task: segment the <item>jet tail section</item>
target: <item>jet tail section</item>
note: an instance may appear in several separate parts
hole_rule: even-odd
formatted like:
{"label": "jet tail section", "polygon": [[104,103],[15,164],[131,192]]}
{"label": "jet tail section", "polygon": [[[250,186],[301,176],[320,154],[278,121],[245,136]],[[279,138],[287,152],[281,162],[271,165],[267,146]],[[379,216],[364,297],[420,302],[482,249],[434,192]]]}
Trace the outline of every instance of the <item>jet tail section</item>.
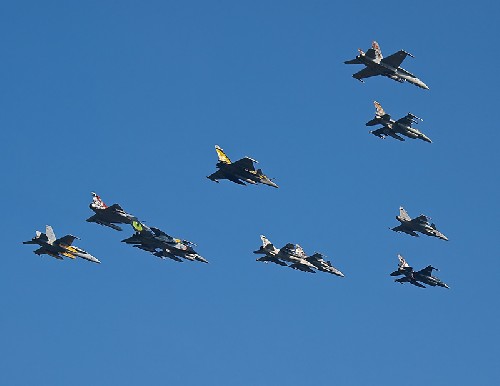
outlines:
{"label": "jet tail section", "polygon": [[273,246],[273,244],[263,235],[260,236],[260,237],[262,241],[264,249],[265,248],[267,248],[269,246]]}
{"label": "jet tail section", "polygon": [[254,253],[258,254],[277,253],[278,251],[274,245],[263,235],[260,236],[263,244],[257,251],[254,251]]}
{"label": "jet tail section", "polygon": [[381,117],[385,115],[386,115],[386,113],[379,102],[375,101],[374,100],[374,104],[376,111],[376,115]]}
{"label": "jet tail section", "polygon": [[53,243],[56,239],[56,237],[52,227],[50,225],[46,225],[46,234],[48,241],[49,244],[53,244]]}
{"label": "jet tail section", "polygon": [[410,267],[409,265],[404,258],[404,257],[399,254],[398,255],[399,262],[398,267],[400,269],[408,268]]}
{"label": "jet tail section", "polygon": [[377,62],[380,62],[383,58],[383,56],[380,47],[376,41],[373,41],[372,46],[373,51],[374,49],[375,54],[375,58]]}
{"label": "jet tail section", "polygon": [[95,192],[91,192],[92,196],[93,196],[92,200],[91,207],[98,209],[106,209],[107,207],[107,206],[102,200]]}
{"label": "jet tail section", "polygon": [[383,58],[380,47],[376,41],[373,41],[372,46],[366,53],[365,55],[368,57],[372,58],[376,61],[374,62],[380,63]]}
{"label": "jet tail section", "polygon": [[410,221],[411,219],[411,218],[403,207],[401,206],[399,209],[400,212],[399,217],[404,220],[406,221]]}
{"label": "jet tail section", "polygon": [[217,153],[219,161],[220,162],[228,164],[231,164],[231,160],[229,158],[225,153],[222,148],[221,148],[217,145],[215,145],[215,149]]}

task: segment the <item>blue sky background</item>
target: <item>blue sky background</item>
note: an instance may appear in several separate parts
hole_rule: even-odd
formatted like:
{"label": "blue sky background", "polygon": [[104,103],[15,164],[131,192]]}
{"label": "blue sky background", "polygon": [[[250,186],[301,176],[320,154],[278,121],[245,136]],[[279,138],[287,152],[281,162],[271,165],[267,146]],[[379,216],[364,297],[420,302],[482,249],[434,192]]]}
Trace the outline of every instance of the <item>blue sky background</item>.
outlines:
{"label": "blue sky background", "polygon": [[[0,5],[0,109],[3,216],[3,268],[0,274],[0,384],[101,385],[173,384],[194,385],[421,385],[482,385],[499,383],[498,224],[499,213],[498,100],[498,3],[492,1],[395,3],[391,2],[267,1],[146,1],[4,2]],[[97,191],[108,205],[118,202],[129,212],[175,236],[192,240],[211,264],[165,261],[119,242],[133,231],[118,232],[83,221],[90,216],[90,191]],[[363,85],[350,77],[362,67],[343,65],[361,49],[366,50],[375,38],[386,56],[402,48],[416,55],[402,65],[429,85],[430,91],[382,78],[370,78]],[[307,252],[322,251],[347,277],[304,273],[254,262],[262,233],[279,247],[288,242],[300,243]],[[241,187],[226,181],[216,184],[204,178],[215,170],[217,143],[234,159],[247,155],[258,160],[265,173],[275,178],[281,189],[258,186]],[[79,245],[101,259],[101,265],[34,255],[31,247],[20,244],[50,223],[60,237],[68,232],[80,236]],[[410,111],[426,120],[418,127],[435,142],[381,140],[369,134],[365,123],[374,116],[373,99],[397,119]],[[389,275],[396,267],[399,252],[416,268],[432,264],[451,289],[400,286]],[[451,241],[426,237],[414,238],[390,231],[401,204],[413,215],[428,214]]]}

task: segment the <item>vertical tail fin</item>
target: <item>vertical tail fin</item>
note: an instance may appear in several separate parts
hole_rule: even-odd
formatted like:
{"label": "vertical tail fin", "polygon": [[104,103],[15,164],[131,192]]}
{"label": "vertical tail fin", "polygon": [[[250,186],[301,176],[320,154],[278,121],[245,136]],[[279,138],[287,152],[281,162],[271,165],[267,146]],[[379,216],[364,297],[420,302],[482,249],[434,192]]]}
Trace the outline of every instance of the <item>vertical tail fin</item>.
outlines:
{"label": "vertical tail fin", "polygon": [[379,44],[375,41],[373,41],[372,46],[373,51],[374,49],[375,54],[375,58],[377,62],[380,62],[383,58],[383,57]]}
{"label": "vertical tail fin", "polygon": [[[377,42],[373,40],[372,47],[368,49],[365,55],[367,57],[373,59],[376,63],[380,63],[383,58],[380,48]],[[363,55],[361,50],[359,50],[361,55]]]}
{"label": "vertical tail fin", "polygon": [[307,257],[304,250],[303,249],[299,244],[296,244],[295,247],[295,254],[300,257],[305,258]]}
{"label": "vertical tail fin", "polygon": [[400,212],[399,217],[404,220],[406,221],[410,221],[411,219],[411,218],[403,207],[401,206],[399,209]]}
{"label": "vertical tail fin", "polygon": [[46,234],[49,244],[52,244],[56,239],[56,237],[52,227],[50,225],[46,225]]}
{"label": "vertical tail fin", "polygon": [[221,148],[217,145],[215,145],[215,147],[218,157],[219,161],[223,163],[230,164],[231,164],[231,161],[224,152],[222,148]]}
{"label": "vertical tail fin", "polygon": [[262,241],[264,249],[265,248],[269,246],[269,245],[272,246],[274,245],[263,235],[260,236],[260,237]]}
{"label": "vertical tail fin", "polygon": [[93,208],[100,209],[106,209],[107,207],[107,206],[102,200],[95,192],[91,192],[92,196],[93,196],[91,205]]}
{"label": "vertical tail fin", "polygon": [[374,105],[376,110],[376,115],[381,117],[385,115],[387,115],[386,114],[380,103],[376,101],[374,101]]}
{"label": "vertical tail fin", "polygon": [[398,254],[399,264],[398,263],[398,268],[401,269],[409,267],[409,265],[404,258],[404,257]]}

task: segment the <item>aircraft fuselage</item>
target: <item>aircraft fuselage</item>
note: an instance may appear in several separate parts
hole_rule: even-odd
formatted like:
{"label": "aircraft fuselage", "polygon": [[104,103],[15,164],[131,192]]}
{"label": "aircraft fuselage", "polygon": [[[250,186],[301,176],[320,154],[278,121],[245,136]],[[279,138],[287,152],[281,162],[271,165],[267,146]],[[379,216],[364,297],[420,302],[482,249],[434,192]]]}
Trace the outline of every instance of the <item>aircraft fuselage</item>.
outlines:
{"label": "aircraft fuselage", "polygon": [[379,62],[365,55],[360,55],[356,58],[363,64],[370,68],[372,68],[378,72],[382,75],[390,78],[399,82],[403,82],[406,81],[424,89],[430,89],[427,85],[419,79],[407,71],[400,67],[396,68],[389,65],[383,61]]}

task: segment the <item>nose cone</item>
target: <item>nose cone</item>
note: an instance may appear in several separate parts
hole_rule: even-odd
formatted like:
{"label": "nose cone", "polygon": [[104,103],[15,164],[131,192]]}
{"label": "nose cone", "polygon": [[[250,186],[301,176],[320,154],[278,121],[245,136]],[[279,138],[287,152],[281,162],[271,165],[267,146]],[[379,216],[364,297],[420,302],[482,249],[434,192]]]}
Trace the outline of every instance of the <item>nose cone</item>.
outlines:
{"label": "nose cone", "polygon": [[429,88],[425,83],[418,79],[417,78],[415,84],[419,87],[424,89],[429,90]]}
{"label": "nose cone", "polygon": [[432,140],[425,135],[422,134],[421,137],[421,139],[425,141],[425,142],[432,143]]}
{"label": "nose cone", "polygon": [[267,184],[265,185],[271,186],[275,188],[278,188],[278,185],[272,181],[268,179],[266,180],[262,180],[262,183]]}

